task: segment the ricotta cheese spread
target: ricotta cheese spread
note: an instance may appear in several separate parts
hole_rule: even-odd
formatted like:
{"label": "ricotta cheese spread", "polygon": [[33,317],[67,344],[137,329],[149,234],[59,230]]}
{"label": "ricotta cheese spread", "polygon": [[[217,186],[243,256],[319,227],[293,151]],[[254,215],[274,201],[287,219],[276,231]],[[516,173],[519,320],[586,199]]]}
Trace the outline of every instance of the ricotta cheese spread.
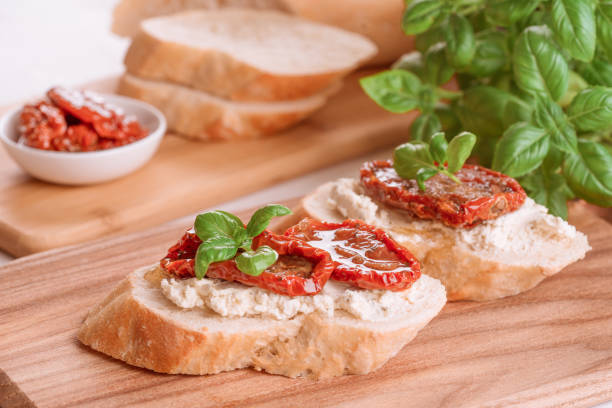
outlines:
{"label": "ricotta cheese spread", "polygon": [[340,214],[342,218],[356,218],[388,231],[397,242],[411,243],[410,248],[418,258],[422,258],[424,250],[428,247],[439,246],[442,241],[451,247],[460,246],[477,253],[484,258],[494,259],[512,265],[519,265],[533,262],[532,257],[525,255],[537,253],[545,265],[567,264],[566,256],[574,256],[572,251],[564,251],[563,248],[571,248],[576,245],[590,249],[585,235],[559,217],[549,214],[545,207],[528,198],[520,208],[495,219],[485,221],[470,229],[448,227],[440,222],[416,219],[403,211],[379,204],[366,195],[358,179],[342,178],[330,183],[324,193],[328,194],[326,203],[329,209]]}
{"label": "ricotta cheese spread", "polygon": [[312,296],[301,296],[291,297],[279,294],[257,287],[248,286],[238,283],[206,278],[199,280],[195,278],[179,279],[168,277],[161,280],[161,290],[164,296],[176,305],[185,309],[201,308],[224,317],[263,317],[281,320],[291,319],[300,314],[319,313],[331,319],[339,311],[345,312],[358,319],[368,321],[380,321],[389,320],[409,312],[411,308],[420,298],[420,292],[426,292],[425,285],[431,285],[435,279],[423,274],[409,289],[398,292],[383,290],[365,290],[342,283],[330,280],[319,294]]}

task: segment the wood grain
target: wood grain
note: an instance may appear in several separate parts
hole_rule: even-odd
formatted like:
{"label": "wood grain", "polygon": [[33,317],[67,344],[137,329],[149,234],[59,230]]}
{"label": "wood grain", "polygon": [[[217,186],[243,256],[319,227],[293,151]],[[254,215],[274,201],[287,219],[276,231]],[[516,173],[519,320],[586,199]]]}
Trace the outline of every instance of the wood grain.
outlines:
{"label": "wood grain", "polygon": [[[209,143],[189,141],[171,134],[165,137],[159,151],[145,167],[124,178],[108,183],[84,187],[65,187],[37,181],[24,174],[0,146],[0,248],[18,256],[88,240],[107,235],[141,230],[258,190],[268,186],[350,158],[395,145],[406,140],[409,126],[415,115],[396,115],[386,112],[374,104],[360,89],[357,80],[366,73],[357,73],[348,78],[342,90],[330,100],[324,108],[292,130],[266,139],[245,142]],[[110,78],[87,85],[88,89],[109,92],[115,88],[116,79]]]}
{"label": "wood grain", "polygon": [[128,273],[139,266],[155,262],[178,237],[191,220],[183,219],[148,231],[25,257],[0,268],[0,369],[39,407],[174,406],[230,407],[237,406],[266,407],[392,407],[587,407],[612,398],[612,227],[581,205],[571,209],[571,221],[588,236],[593,249],[584,260],[569,267],[532,290],[514,297],[485,303],[463,302],[450,304],[411,343],[379,370],[366,376],[351,376],[316,382],[273,376],[247,369],[210,376],[163,375],[132,367],[82,346],[76,339],[76,331],[88,308],[100,300]]}

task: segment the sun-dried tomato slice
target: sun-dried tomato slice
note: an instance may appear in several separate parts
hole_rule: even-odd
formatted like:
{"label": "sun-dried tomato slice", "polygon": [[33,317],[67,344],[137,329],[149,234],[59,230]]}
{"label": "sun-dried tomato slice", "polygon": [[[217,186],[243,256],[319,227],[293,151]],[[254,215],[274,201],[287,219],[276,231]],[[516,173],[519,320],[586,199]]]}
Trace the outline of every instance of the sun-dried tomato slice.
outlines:
{"label": "sun-dried tomato slice", "polygon": [[286,236],[303,240],[314,246],[328,251],[336,266],[331,278],[335,280],[349,283],[355,286],[367,289],[384,289],[394,291],[400,291],[409,288],[420,276],[420,264],[412,254],[393,240],[383,231],[358,220],[346,220],[341,223],[332,223],[316,221],[312,219],[305,218],[296,225],[290,228],[285,232]]}
{"label": "sun-dried tomato slice", "polygon": [[34,105],[25,105],[21,112],[19,130],[21,134],[20,142],[32,147],[43,149],[51,149],[54,138],[60,137],[66,132],[67,124],[62,111],[44,100]]}
{"label": "sun-dried tomato slice", "polygon": [[463,183],[457,184],[445,175],[438,174],[425,182],[426,188],[424,192],[420,190],[416,181],[403,179],[395,171],[391,161],[371,161],[364,164],[361,169],[361,182],[367,194],[378,201],[403,210],[418,218],[438,220],[451,227],[471,228],[486,220],[494,219],[519,208],[527,197],[519,183],[511,177],[477,165],[465,165],[455,175]]}
{"label": "sun-dried tomato slice", "polygon": [[[328,252],[309,245],[301,240],[278,235],[266,230],[252,241],[255,249],[263,245],[267,245],[274,249],[279,255],[278,261],[267,269],[260,276],[253,276],[245,274],[238,269],[234,260],[213,263],[209,267],[206,276],[210,278],[217,278],[229,281],[236,281],[251,286],[257,286],[283,295],[292,296],[314,295],[320,292],[334,270],[334,264]],[[169,273],[181,278],[190,278],[195,276],[194,267],[194,260],[197,249],[201,242],[193,230],[189,230],[176,245],[170,248],[166,257],[160,261],[160,266]]]}

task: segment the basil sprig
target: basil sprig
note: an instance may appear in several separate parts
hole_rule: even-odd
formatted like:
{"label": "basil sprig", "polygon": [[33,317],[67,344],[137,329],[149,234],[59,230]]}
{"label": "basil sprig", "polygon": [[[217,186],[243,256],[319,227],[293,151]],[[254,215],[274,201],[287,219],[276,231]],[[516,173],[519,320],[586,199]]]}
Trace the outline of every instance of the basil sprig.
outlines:
{"label": "basil sprig", "polygon": [[195,272],[196,278],[201,279],[205,276],[210,264],[235,258],[236,264],[239,270],[248,275],[258,276],[278,259],[278,253],[268,246],[260,246],[256,251],[252,249],[252,239],[263,232],[273,217],[291,214],[290,210],[283,205],[271,204],[259,209],[254,213],[246,227],[238,217],[230,213],[220,210],[199,214],[196,218],[194,225],[196,234],[202,241],[196,252],[195,263]]}
{"label": "basil sprig", "polygon": [[462,183],[454,174],[461,168],[470,154],[476,142],[476,136],[468,132],[463,132],[455,136],[448,144],[443,132],[433,134],[429,143],[418,141],[402,144],[395,149],[393,159],[394,168],[400,177],[407,179],[416,179],[420,189],[426,190],[425,181],[439,173],[443,174],[450,178],[457,183]]}
{"label": "basil sprig", "polygon": [[[422,113],[410,127],[412,140],[430,143],[434,134],[441,131],[454,134],[463,130],[479,136],[473,152],[481,164],[517,177],[530,196],[557,216],[567,217],[566,200],[575,196],[601,206],[612,206],[612,190],[609,183],[612,160],[612,0],[408,0],[401,23],[404,33],[415,36],[416,51],[406,55],[389,70],[361,79],[361,86],[379,106],[396,113],[402,113],[415,109]],[[402,165],[402,169],[416,178],[419,170],[421,181],[442,170],[428,159],[434,160],[430,145],[426,148],[415,146],[405,149],[402,154],[417,159],[413,165]],[[440,87],[454,75],[462,91],[452,92]],[[441,109],[441,103],[449,104],[447,109]]]}

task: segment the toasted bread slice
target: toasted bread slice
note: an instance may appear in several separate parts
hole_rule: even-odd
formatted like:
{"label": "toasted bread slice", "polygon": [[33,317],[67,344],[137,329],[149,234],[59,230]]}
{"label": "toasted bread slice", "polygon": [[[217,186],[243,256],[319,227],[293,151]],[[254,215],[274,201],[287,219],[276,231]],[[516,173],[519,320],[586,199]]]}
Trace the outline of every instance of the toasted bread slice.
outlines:
{"label": "toasted bread slice", "polygon": [[369,40],[357,34],[305,20],[279,12],[229,8],[220,10],[192,11],[142,21],[140,32],[134,39],[125,57],[125,64],[128,72],[141,78],[171,82],[184,85],[228,100],[266,102],[302,99],[322,91],[370,58],[376,53],[376,46]]}
{"label": "toasted bread slice", "polygon": [[397,241],[413,253],[421,263],[423,272],[440,280],[446,286],[448,300],[489,300],[517,294],[535,286],[545,278],[558,272],[568,265],[583,258],[590,248],[586,236],[560,218],[547,213],[547,209],[528,198],[519,210],[485,222],[471,229],[451,228],[439,222],[411,218],[404,212],[376,202],[366,195],[358,180],[346,178],[325,184],[303,199],[302,208],[295,211],[301,216],[308,216],[319,220],[339,222],[347,218],[356,218],[386,230]]}
{"label": "toasted bread slice", "polygon": [[204,140],[250,139],[263,137],[288,128],[302,120],[324,105],[328,97],[340,89],[340,83],[334,84],[329,88],[315,95],[300,100],[283,102],[269,103],[231,102],[190,88],[159,81],[150,81],[126,74],[119,81],[118,93],[145,101],[157,107],[166,117],[169,129],[189,138]]}
{"label": "toasted bread slice", "polygon": [[257,317],[226,318],[205,309],[182,309],[163,296],[160,286],[162,277],[157,266],[140,268],[129,275],[108,297],[89,312],[78,334],[79,340],[92,348],[133,365],[163,373],[208,374],[249,367],[291,377],[325,378],[347,374],[365,374],[377,369],[416,336],[417,332],[439,313],[446,301],[444,288],[436,279],[423,275],[410,288],[411,305],[396,319],[384,321],[363,321],[339,310],[331,317],[317,313],[301,314],[287,320]]}

